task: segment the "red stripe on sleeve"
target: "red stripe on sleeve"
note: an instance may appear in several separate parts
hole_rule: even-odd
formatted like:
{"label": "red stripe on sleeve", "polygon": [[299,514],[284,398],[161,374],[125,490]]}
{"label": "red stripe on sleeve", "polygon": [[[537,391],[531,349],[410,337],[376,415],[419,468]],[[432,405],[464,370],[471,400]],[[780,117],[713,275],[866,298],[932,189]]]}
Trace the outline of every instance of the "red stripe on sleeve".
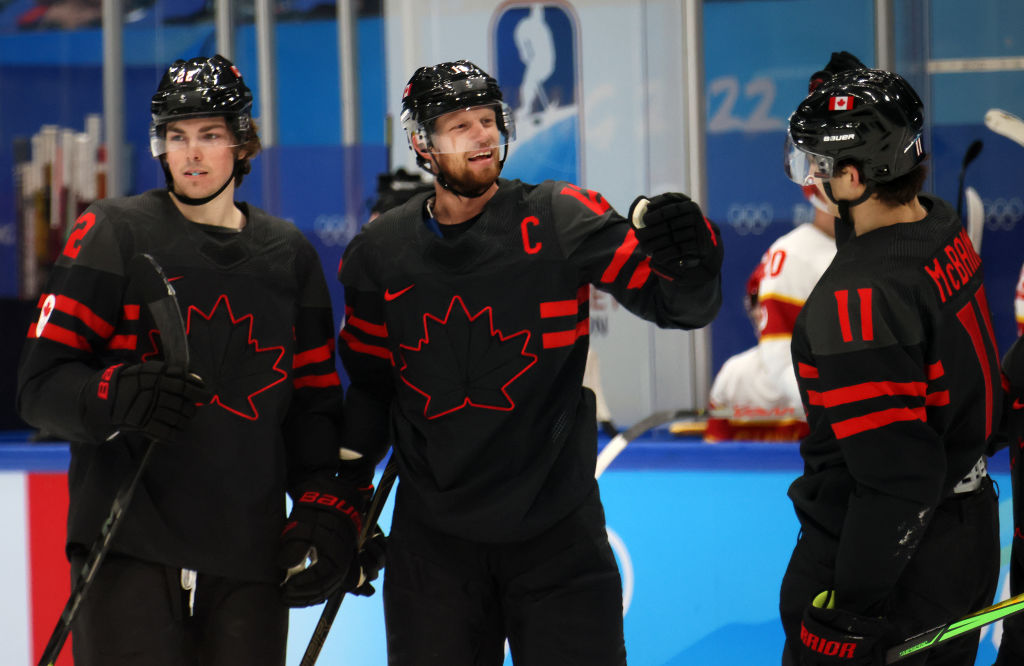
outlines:
{"label": "red stripe on sleeve", "polygon": [[941,392],[929,393],[926,397],[925,405],[931,407],[950,405],[950,396],[949,391],[939,391]]}
{"label": "red stripe on sleeve", "polygon": [[576,296],[577,303],[581,306],[584,304],[589,302],[590,294],[590,284],[584,284],[578,288]]}
{"label": "red stripe on sleeve", "polygon": [[319,347],[295,354],[293,358],[293,369],[315,363],[326,361],[330,359],[333,346],[333,340]]}
{"label": "red stripe on sleeve", "polygon": [[43,328],[41,335],[37,333],[37,326],[34,322],[30,326],[28,334],[28,338],[33,339],[39,337],[48,339],[76,349],[91,352],[92,348],[88,341],[83,336],[49,322]]}
{"label": "red stripe on sleeve", "polygon": [[927,367],[927,378],[929,381],[933,381],[943,376],[944,374],[944,369],[940,360],[938,362],[931,364]]}
{"label": "red stripe on sleeve", "polygon": [[575,316],[578,312],[579,308],[579,304],[577,300],[565,300],[561,301],[552,301],[540,303],[540,318],[551,318],[567,316]]}
{"label": "red stripe on sleeve", "polygon": [[611,261],[600,278],[600,282],[605,283],[611,283],[616,279],[638,244],[638,240],[635,235],[633,229],[630,229],[625,238],[615,252]]}
{"label": "red stripe on sleeve", "polygon": [[393,363],[393,358],[391,352],[386,347],[371,345],[362,342],[346,330],[342,330],[338,337],[354,352],[366,354],[388,360]]}
{"label": "red stripe on sleeve", "polygon": [[378,337],[385,338],[389,335],[385,324],[375,324],[355,316],[346,317],[346,328],[350,326],[363,332]]}
{"label": "red stripe on sleeve", "polygon": [[627,285],[627,289],[637,289],[643,286],[651,274],[650,257],[645,257],[640,263],[632,275]]}
{"label": "red stripe on sleeve", "polygon": [[895,395],[917,397],[924,398],[927,387],[924,382],[868,382],[822,392],[823,404],[827,407],[832,407],[853,402],[862,401],[888,395]]}
{"label": "red stripe on sleeve", "polygon": [[544,349],[548,349],[571,346],[581,337],[589,334],[589,318],[577,322],[573,330],[564,331],[549,333],[544,333],[542,337],[542,345]]}
{"label": "red stripe on sleeve", "polygon": [[798,372],[800,377],[809,378],[819,378],[819,373],[817,368],[813,366],[799,362],[798,363]]}
{"label": "red stripe on sleeve", "polygon": [[841,421],[833,424],[832,429],[837,438],[841,439],[853,436],[867,431],[877,429],[898,422],[914,420],[927,421],[924,407],[912,409],[904,407],[887,409],[862,416]]}
{"label": "red stripe on sleeve", "polygon": [[313,387],[318,388],[331,387],[340,385],[340,378],[336,372],[325,374],[301,377],[293,379],[293,384],[294,388]]}
{"label": "red stripe on sleeve", "polygon": [[123,319],[130,321],[135,321],[140,319],[140,305],[127,304],[123,306]]}

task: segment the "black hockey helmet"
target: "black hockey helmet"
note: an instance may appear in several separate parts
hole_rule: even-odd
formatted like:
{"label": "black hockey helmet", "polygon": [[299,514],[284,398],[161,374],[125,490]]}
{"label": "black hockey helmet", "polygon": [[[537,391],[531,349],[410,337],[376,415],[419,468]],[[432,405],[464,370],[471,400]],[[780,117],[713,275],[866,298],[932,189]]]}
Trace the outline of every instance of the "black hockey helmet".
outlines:
{"label": "black hockey helmet", "polygon": [[[487,105],[494,105],[498,127],[502,137],[502,146],[515,139],[515,129],[511,111],[505,102],[496,80],[475,64],[466,59],[418,68],[408,82],[403,92],[401,120],[412,148],[414,137],[421,148],[435,148],[430,136],[436,119],[443,115],[454,111]],[[426,161],[417,154],[417,163],[426,168]]]}
{"label": "black hockey helmet", "polygon": [[807,185],[813,177],[826,180],[832,177],[839,163],[851,162],[858,166],[866,183],[886,183],[906,174],[923,161],[925,156],[921,140],[924,122],[922,101],[906,80],[897,74],[881,70],[855,69],[836,73],[806,97],[789,119],[785,170],[792,181]]}
{"label": "black hockey helmet", "polygon": [[166,152],[164,141],[164,126],[171,121],[185,118],[211,116],[224,116],[239,145],[246,143],[251,129],[251,110],[253,98],[238,69],[229,60],[218,54],[211,57],[200,57],[187,60],[176,60],[165,73],[151,102],[152,121],[150,128],[151,151],[154,157],[158,157]]}

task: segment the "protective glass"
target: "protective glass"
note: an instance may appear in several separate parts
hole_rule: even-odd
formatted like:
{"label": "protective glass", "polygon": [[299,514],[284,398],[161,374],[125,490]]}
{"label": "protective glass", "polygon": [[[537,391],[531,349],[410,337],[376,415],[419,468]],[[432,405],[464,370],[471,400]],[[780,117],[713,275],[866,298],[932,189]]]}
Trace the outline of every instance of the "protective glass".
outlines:
{"label": "protective glass", "polygon": [[787,131],[787,136],[784,151],[784,169],[788,178],[792,181],[802,186],[814,184],[815,179],[828,180],[832,177],[835,162],[833,157],[809,152],[802,149],[795,143]]}
{"label": "protective glass", "polygon": [[202,150],[237,147],[242,145],[231,130],[229,124],[207,132],[202,132],[195,136],[189,136],[182,132],[167,131],[168,125],[175,121],[195,118],[212,117],[208,114],[199,113],[175,115],[173,118],[151,124],[149,131],[150,146],[153,157],[158,157],[172,151],[185,150],[195,146]]}
{"label": "protective glass", "polygon": [[423,119],[412,127],[407,124],[407,128],[412,130],[420,147],[436,153],[464,153],[503,147],[515,140],[515,126],[511,110],[505,102],[495,103],[448,112],[429,118]]}

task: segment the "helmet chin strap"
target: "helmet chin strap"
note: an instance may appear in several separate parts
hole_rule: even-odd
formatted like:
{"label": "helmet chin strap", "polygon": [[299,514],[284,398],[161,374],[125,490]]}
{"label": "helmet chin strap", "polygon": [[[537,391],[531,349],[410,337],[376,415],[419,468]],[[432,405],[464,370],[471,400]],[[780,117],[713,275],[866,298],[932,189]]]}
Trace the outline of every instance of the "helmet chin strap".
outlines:
{"label": "helmet chin strap", "polygon": [[[489,184],[476,193],[468,193],[458,189],[448,181],[439,163],[432,156],[431,161],[437,171],[434,174],[438,183],[445,189],[460,197],[472,199],[478,198],[484,195],[490,188],[493,183]],[[499,176],[507,157],[508,147],[507,143],[503,145],[503,153],[499,163]]]}
{"label": "helmet chin strap", "polygon": [[161,159],[167,185],[168,192],[173,193],[176,199],[182,203],[191,206],[199,206],[210,202],[220,195],[236,177],[240,165],[240,161],[236,160],[229,178],[213,193],[207,196],[198,198],[189,197],[174,190],[174,184],[172,176],[165,160]]}
{"label": "helmet chin strap", "polygon": [[838,200],[834,195],[831,186],[830,181],[826,180],[822,184],[826,194],[830,200],[838,207],[840,220],[852,229],[854,225],[850,208],[868,200],[874,192],[875,187],[873,181],[864,181],[865,189],[861,196],[854,200]]}

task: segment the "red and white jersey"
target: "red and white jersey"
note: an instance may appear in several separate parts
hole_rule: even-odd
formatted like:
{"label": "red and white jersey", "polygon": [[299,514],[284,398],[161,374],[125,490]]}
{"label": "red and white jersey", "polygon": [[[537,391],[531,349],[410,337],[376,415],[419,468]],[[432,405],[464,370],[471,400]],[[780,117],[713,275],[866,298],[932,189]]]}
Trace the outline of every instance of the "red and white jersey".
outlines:
{"label": "red and white jersey", "polygon": [[1021,273],[1017,284],[1015,296],[1015,316],[1018,336],[1024,335],[1024,265],[1022,265]]}
{"label": "red and white jersey", "polygon": [[798,439],[806,433],[805,416],[791,362],[790,341],[797,315],[821,275],[831,262],[836,250],[834,239],[810,223],[804,223],[777,239],[765,253],[755,273],[760,275],[758,290],[759,322],[759,344],[728,359],[714,380],[709,399],[711,416],[705,435],[706,440],[744,439],[790,441]]}

